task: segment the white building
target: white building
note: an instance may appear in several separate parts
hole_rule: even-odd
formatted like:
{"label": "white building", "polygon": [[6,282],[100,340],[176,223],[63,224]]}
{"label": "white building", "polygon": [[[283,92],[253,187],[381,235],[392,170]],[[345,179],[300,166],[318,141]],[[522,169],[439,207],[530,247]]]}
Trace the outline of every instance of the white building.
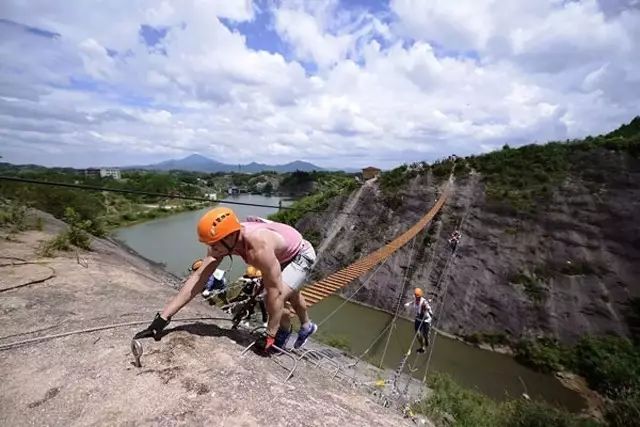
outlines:
{"label": "white building", "polygon": [[100,176],[101,178],[110,177],[116,180],[120,180],[121,178],[121,173],[119,169],[111,168],[101,168],[100,171]]}

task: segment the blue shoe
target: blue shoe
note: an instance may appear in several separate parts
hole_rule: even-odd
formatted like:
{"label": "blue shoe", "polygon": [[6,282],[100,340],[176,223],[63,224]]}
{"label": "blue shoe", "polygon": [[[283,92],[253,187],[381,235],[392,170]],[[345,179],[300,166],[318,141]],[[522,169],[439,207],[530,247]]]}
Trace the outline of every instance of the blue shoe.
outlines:
{"label": "blue shoe", "polygon": [[284,349],[287,342],[290,336],[292,331],[291,326],[289,329],[285,329],[279,328],[276,334],[275,338],[274,345],[280,348],[280,349]]}
{"label": "blue shoe", "polygon": [[317,331],[318,327],[315,323],[310,323],[309,328],[300,328],[296,342],[294,344],[294,348],[299,348],[303,346],[307,341],[309,337]]}

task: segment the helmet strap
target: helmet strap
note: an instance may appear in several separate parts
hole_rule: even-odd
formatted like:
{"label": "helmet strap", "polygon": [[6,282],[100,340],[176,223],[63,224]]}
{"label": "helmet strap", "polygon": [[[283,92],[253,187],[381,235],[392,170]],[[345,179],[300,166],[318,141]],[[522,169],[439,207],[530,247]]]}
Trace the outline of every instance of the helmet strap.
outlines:
{"label": "helmet strap", "polygon": [[219,242],[226,248],[228,252],[225,256],[231,256],[234,249],[239,239],[239,232],[236,232],[235,237],[234,243],[231,245],[230,245],[223,239]]}

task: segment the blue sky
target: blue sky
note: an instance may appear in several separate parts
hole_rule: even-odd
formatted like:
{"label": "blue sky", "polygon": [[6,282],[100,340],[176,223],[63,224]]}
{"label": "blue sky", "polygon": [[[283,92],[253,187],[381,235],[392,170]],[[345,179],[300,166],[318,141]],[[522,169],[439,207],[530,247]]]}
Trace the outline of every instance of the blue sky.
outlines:
{"label": "blue sky", "polygon": [[178,4],[168,1],[53,2],[4,1],[0,17],[0,153],[7,162],[81,167],[148,163],[198,153],[226,163],[283,163],[300,159],[328,167],[393,166],[404,162],[431,161],[455,153],[460,155],[485,152],[503,146],[558,140],[605,132],[639,114],[640,66],[640,9],[637,0],[525,1],[461,0],[454,2],[408,0],[376,1],[186,1]]}

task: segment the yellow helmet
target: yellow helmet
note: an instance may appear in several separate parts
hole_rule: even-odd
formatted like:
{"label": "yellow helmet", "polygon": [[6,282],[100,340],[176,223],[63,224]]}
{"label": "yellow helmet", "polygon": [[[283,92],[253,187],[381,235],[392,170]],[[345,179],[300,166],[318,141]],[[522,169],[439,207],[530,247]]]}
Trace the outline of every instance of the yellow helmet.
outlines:
{"label": "yellow helmet", "polygon": [[246,270],[246,271],[245,275],[249,277],[254,278],[261,277],[262,275],[261,271],[255,268],[254,266],[250,265],[249,265]]}
{"label": "yellow helmet", "polygon": [[192,264],[190,268],[191,271],[195,271],[199,269],[202,266],[203,262],[201,259],[196,259]]}

